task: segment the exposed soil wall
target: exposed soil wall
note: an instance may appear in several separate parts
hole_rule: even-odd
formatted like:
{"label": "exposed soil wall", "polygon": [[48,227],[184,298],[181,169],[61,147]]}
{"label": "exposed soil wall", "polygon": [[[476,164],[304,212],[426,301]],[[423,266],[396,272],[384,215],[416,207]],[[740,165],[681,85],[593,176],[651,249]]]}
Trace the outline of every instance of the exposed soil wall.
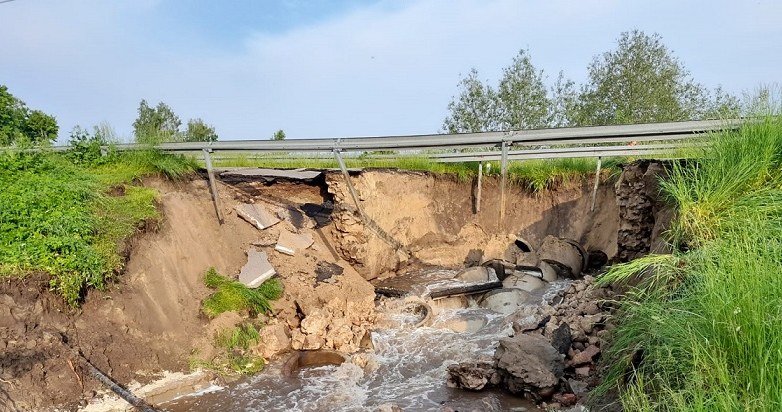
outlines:
{"label": "exposed soil wall", "polygon": [[[484,179],[480,212],[474,213],[474,191],[471,183],[461,183],[449,178],[425,173],[394,171],[366,171],[352,178],[364,211],[381,229],[401,244],[423,263],[444,266],[456,266],[461,264],[471,249],[482,249],[486,256],[500,257],[517,235],[523,237],[536,248],[546,234],[571,238],[590,248],[600,249],[612,257],[617,253],[617,231],[619,224],[619,213],[612,180],[602,181],[598,189],[595,210],[591,211],[591,193],[594,182],[587,178],[579,183],[533,195],[517,186],[508,185],[506,196],[506,215],[503,224],[499,222],[500,191],[498,179]],[[334,236],[337,251],[368,279],[392,272],[405,263],[405,257],[386,241],[364,226],[357,214],[342,175],[334,173],[327,176],[328,189],[334,196]]]}

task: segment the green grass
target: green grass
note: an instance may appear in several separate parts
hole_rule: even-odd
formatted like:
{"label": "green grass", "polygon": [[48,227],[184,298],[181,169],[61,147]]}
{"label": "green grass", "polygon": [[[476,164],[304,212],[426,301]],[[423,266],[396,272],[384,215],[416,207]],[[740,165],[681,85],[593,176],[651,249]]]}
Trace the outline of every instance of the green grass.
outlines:
{"label": "green grass", "polygon": [[191,369],[200,368],[214,370],[222,375],[239,374],[253,374],[261,371],[265,365],[263,358],[249,353],[251,347],[259,343],[260,337],[258,329],[251,323],[245,323],[238,326],[218,332],[214,340],[215,347],[220,348],[220,353],[211,360],[205,360],[193,358],[190,363]]}
{"label": "green grass", "polygon": [[219,274],[214,268],[209,268],[204,277],[205,286],[217,290],[202,302],[202,310],[208,317],[214,317],[225,312],[247,310],[253,315],[267,313],[271,310],[270,301],[275,300],[282,296],[282,285],[276,278],[268,280],[255,289],[249,288],[239,282],[227,278]]}
{"label": "green grass", "polygon": [[154,204],[157,195],[154,190],[129,184],[143,175],[160,174],[171,176],[182,176],[194,170],[192,161],[151,152],[127,154],[111,154],[105,157],[88,158],[82,155],[76,159],[69,154],[45,153],[1,152],[0,156],[0,241],[0,277],[18,277],[36,273],[49,273],[51,287],[71,305],[78,305],[88,287],[104,288],[112,275],[122,270],[124,242],[135,233],[144,222],[160,218]]}
{"label": "green grass", "polygon": [[712,136],[713,146],[700,150],[700,160],[675,166],[670,177],[661,186],[679,211],[670,233],[676,251],[673,256],[649,256],[622,266],[615,267],[603,278],[602,282],[618,282],[644,272],[643,280],[624,297],[616,317],[619,323],[602,361],[609,371],[596,395],[617,388],[625,410],[675,411],[782,411],[782,235],[782,116],[770,115],[762,122],[747,124],[737,131]]}
{"label": "green grass", "polygon": [[[591,158],[509,161],[508,174],[509,183],[534,193],[538,193],[572,183],[580,182],[594,175],[596,168],[596,160]],[[417,171],[423,171],[454,176],[459,182],[466,182],[476,177],[478,172],[478,164],[474,162],[470,163],[444,163],[436,162],[424,157],[379,158],[370,156],[344,158],[347,168],[386,168]],[[256,156],[238,155],[233,157],[216,160],[215,165],[219,167],[259,167],[289,169],[299,168],[334,169],[340,167],[334,159],[308,159],[291,157],[283,159],[260,155]],[[486,176],[500,176],[500,162],[485,162],[485,172]],[[613,174],[618,171],[617,165],[622,159],[604,160],[603,170]]]}

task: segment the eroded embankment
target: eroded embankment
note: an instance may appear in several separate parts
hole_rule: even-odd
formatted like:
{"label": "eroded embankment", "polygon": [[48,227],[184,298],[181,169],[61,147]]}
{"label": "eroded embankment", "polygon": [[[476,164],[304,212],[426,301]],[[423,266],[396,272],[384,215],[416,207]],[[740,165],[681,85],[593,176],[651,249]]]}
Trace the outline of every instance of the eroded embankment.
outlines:
{"label": "eroded embankment", "polygon": [[[68,359],[62,337],[81,350],[88,359],[123,383],[153,381],[163,370],[184,371],[193,357],[207,358],[213,354],[213,334],[242,321],[242,315],[221,316],[211,321],[201,314],[200,304],[211,291],[203,285],[203,275],[210,266],[222,273],[235,276],[246,261],[247,250],[265,250],[286,289],[282,298],[274,303],[272,316],[263,319],[262,343],[252,350],[268,359],[291,349],[335,349],[345,352],[356,352],[374,320],[374,289],[365,279],[391,275],[404,265],[461,266],[469,252],[480,249],[485,257],[501,257],[517,235],[536,245],[547,234],[575,239],[588,248],[603,250],[610,257],[616,256],[620,217],[612,180],[600,184],[594,212],[591,208],[591,182],[587,181],[535,195],[511,186],[508,191],[505,221],[499,224],[499,183],[491,178],[484,181],[480,213],[474,210],[474,186],[423,173],[388,171],[366,171],[351,178],[360,196],[362,208],[384,234],[399,242],[414,258],[395,251],[388,241],[365,226],[358,217],[340,174],[330,173],[308,182],[278,179],[271,182],[259,179],[219,185],[225,224],[218,224],[205,182],[198,180],[177,185],[151,178],[143,183],[160,191],[159,206],[165,218],[157,230],[137,237],[125,271],[107,291],[91,291],[79,311],[68,307],[46,290],[46,276],[4,281],[0,287],[3,356],[1,361],[0,405],[11,410],[42,409],[55,405],[74,410],[102,388]],[[234,206],[245,201],[260,204],[284,220],[261,232],[234,214]],[[313,246],[291,257],[273,250],[281,231],[312,236]],[[322,267],[340,267],[326,277]]]}

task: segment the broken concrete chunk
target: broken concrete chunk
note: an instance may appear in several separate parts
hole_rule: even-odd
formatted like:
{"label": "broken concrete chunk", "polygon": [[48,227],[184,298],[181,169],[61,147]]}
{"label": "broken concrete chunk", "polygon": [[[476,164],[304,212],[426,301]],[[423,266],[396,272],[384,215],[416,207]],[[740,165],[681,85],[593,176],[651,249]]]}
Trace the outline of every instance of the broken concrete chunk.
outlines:
{"label": "broken concrete chunk", "polygon": [[243,203],[234,207],[238,215],[259,229],[262,230],[280,222],[280,219],[275,216],[264,207],[260,205]]}
{"label": "broken concrete chunk", "polygon": [[251,249],[248,253],[248,262],[243,266],[239,275],[239,281],[246,286],[250,288],[256,288],[276,274],[276,270],[274,268],[269,262],[266,252],[259,252]]}
{"label": "broken concrete chunk", "polygon": [[280,252],[293,256],[298,251],[303,250],[311,246],[314,242],[311,236],[307,234],[295,234],[283,229],[280,232],[275,249]]}

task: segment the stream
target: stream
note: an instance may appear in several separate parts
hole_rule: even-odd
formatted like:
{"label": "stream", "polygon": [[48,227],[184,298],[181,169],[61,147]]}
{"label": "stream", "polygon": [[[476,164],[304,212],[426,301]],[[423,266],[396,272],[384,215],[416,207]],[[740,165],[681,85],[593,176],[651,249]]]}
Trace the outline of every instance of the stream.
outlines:
{"label": "stream", "polygon": [[[302,369],[288,378],[282,374],[283,360],[270,363],[263,372],[255,376],[244,378],[208,392],[179,398],[162,406],[163,410],[173,412],[198,411],[375,411],[382,407],[397,406],[405,411],[539,411],[533,403],[498,390],[471,392],[446,387],[447,367],[458,362],[491,359],[499,339],[511,335],[512,329],[506,316],[480,307],[470,297],[467,308],[440,308],[434,303],[435,313],[426,326],[413,327],[418,319],[415,314],[405,311],[404,299],[383,299],[377,304],[382,320],[372,334],[374,352],[366,352],[367,366],[362,368],[349,361],[337,366],[325,366]],[[398,277],[396,281],[402,282],[413,278],[416,285],[406,285],[417,294],[453,276],[457,271],[443,270],[429,270]],[[554,282],[535,296],[536,305],[547,293],[567,287],[565,282]]]}

